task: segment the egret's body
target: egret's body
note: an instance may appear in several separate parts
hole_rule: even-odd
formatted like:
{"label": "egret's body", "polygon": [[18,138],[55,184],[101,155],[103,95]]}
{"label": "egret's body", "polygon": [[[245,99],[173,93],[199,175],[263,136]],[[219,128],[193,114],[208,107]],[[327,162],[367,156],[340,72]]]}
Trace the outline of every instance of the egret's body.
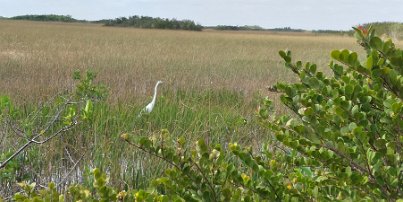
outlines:
{"label": "egret's body", "polygon": [[158,81],[155,86],[154,91],[154,93],[152,101],[143,109],[139,115],[140,117],[142,113],[150,113],[153,109],[155,105],[156,101],[158,86],[162,83],[163,83],[162,81]]}

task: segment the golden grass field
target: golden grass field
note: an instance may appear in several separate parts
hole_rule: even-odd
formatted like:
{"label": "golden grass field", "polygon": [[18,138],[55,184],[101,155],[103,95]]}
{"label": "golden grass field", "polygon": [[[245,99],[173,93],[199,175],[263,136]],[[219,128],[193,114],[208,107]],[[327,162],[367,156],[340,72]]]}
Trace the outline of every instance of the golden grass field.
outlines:
{"label": "golden grass field", "polygon": [[283,67],[283,61],[278,55],[278,50],[287,49],[292,51],[295,59],[316,62],[322,70],[329,72],[327,65],[330,59],[330,51],[334,49],[347,48],[353,50],[361,50],[352,37],[342,36],[287,33],[212,31],[195,32],[187,31],[153,30],[106,27],[94,24],[58,23],[1,20],[0,25],[0,94],[11,96],[16,103],[29,102],[36,102],[70,86],[72,81],[71,76],[73,71],[79,69],[91,69],[98,73],[98,78],[110,88],[110,101],[128,102],[145,99],[150,96],[153,86],[157,80],[163,80],[169,89],[227,89],[241,92],[247,96],[257,92],[266,95],[265,86],[273,84],[278,81],[292,80],[290,72]]}

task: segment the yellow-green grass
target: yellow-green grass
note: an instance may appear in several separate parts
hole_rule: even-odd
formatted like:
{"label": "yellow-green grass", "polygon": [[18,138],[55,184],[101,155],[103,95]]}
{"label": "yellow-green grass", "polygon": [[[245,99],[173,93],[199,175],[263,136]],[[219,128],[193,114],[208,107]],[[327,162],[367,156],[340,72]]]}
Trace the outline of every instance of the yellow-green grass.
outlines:
{"label": "yellow-green grass", "polygon": [[17,102],[36,101],[54,94],[70,85],[72,72],[77,69],[94,69],[98,74],[98,78],[110,88],[110,101],[114,102],[119,101],[129,103],[139,99],[143,101],[150,96],[153,86],[157,80],[165,80],[164,86],[170,90],[185,89],[227,89],[242,92],[247,96],[253,95],[257,90],[265,94],[265,86],[273,84],[278,81],[292,80],[291,74],[283,68],[283,63],[277,52],[282,49],[292,50],[295,59],[315,62],[321,67],[326,67],[329,60],[329,52],[334,49],[347,48],[354,50],[360,50],[352,37],[300,34],[281,35],[265,32],[222,32],[216,31],[200,32],[119,28],[104,27],[100,25],[13,21],[2,20],[0,24],[0,85],[1,93],[9,95]]}

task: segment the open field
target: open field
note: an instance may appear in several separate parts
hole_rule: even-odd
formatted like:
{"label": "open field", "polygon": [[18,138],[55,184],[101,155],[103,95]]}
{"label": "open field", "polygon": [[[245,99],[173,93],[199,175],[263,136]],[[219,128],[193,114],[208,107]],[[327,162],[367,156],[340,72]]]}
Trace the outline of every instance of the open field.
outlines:
{"label": "open field", "polygon": [[249,96],[278,81],[291,80],[290,75],[283,67],[283,63],[278,55],[278,51],[284,49],[291,49],[296,59],[315,62],[327,71],[330,50],[341,48],[360,49],[353,38],[335,36],[295,35],[282,35],[259,32],[199,32],[133,29],[103,27],[99,25],[50,23],[15,21],[0,21],[1,30],[0,35],[0,85],[1,93],[9,95],[18,102],[34,101],[51,95],[70,85],[72,71],[79,69],[92,69],[98,73],[100,80],[110,87],[111,101],[120,101],[128,103],[138,99],[142,101],[149,96],[155,81],[162,80],[166,82],[164,87],[171,90],[184,89],[225,89],[239,91]]}
{"label": "open field", "polygon": [[[142,188],[147,187],[150,179],[161,174],[165,164],[138,151],[119,140],[119,134],[130,131],[132,135],[146,135],[158,138],[161,129],[167,128],[173,136],[185,136],[190,143],[202,137],[211,143],[239,142],[250,145],[257,151],[263,140],[272,138],[266,130],[257,126],[255,116],[258,97],[267,95],[276,100],[276,95],[270,93],[264,88],[279,81],[293,81],[292,74],[283,67],[283,61],[278,55],[278,50],[287,49],[292,51],[295,59],[317,63],[320,70],[330,73],[327,65],[330,59],[330,51],[334,49],[346,48],[357,51],[362,51],[353,38],[340,36],[303,34],[283,34],[263,32],[228,32],[210,31],[200,32],[114,28],[91,24],[74,24],[14,21],[0,20],[0,95],[9,95],[15,104],[25,109],[18,115],[22,117],[34,114],[37,103],[47,100],[65,89],[73,87],[72,73],[76,70],[94,70],[98,75],[97,80],[105,84],[109,89],[108,101],[97,106],[94,111],[94,122],[89,126],[81,126],[60,138],[56,138],[45,145],[30,147],[19,159],[24,165],[11,177],[0,172],[0,186],[7,187],[1,195],[15,191],[14,181],[26,179],[43,184],[50,181],[64,182],[66,176],[68,184],[74,182],[91,183],[88,178],[90,168],[99,167],[107,172],[113,185],[119,187]],[[16,136],[5,122],[0,128],[0,153],[16,151],[26,140]],[[150,99],[156,80],[164,80],[155,110],[144,119],[140,120],[136,118],[139,111]],[[61,189],[67,184],[61,182]],[[74,165],[74,172],[69,171]]]}

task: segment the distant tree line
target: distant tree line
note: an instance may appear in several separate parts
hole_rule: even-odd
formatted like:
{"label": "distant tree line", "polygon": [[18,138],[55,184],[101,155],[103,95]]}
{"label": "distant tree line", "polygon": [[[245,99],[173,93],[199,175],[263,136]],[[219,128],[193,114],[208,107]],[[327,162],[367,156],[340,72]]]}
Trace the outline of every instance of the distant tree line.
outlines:
{"label": "distant tree line", "polygon": [[[103,24],[107,26],[134,27],[139,28],[162,29],[172,29],[189,30],[200,31],[204,28],[219,30],[227,30],[240,31],[244,30],[261,31],[290,32],[304,32],[307,30],[300,29],[296,29],[289,27],[266,29],[256,25],[233,26],[229,25],[223,25],[204,27],[202,25],[198,24],[191,20],[183,20],[156,18],[145,16],[139,16],[135,15],[127,18],[126,17],[122,17],[114,19],[105,19],[93,21],[78,20],[69,15],[43,14],[45,15],[23,15],[11,17],[9,18],[0,16],[0,19],[22,20],[43,21],[73,22],[86,22]],[[367,29],[371,26],[376,30],[377,34],[382,35],[387,35],[395,40],[399,39],[403,39],[403,23],[395,22],[374,22],[372,23],[367,23],[359,25],[360,26]],[[344,31],[340,30],[313,30],[312,33],[325,33],[330,34],[351,35],[353,34],[353,30]]]}
{"label": "distant tree line", "polygon": [[218,30],[263,30],[265,29],[261,27],[256,25],[251,26],[247,25],[241,26],[222,25],[217,25],[219,26],[211,27],[210,28]]}
{"label": "distant tree line", "polygon": [[219,25],[217,26],[209,27],[209,28],[217,30],[224,30],[243,31],[247,30],[258,31],[268,31],[287,32],[303,32],[306,30],[300,29],[294,29],[290,27],[279,28],[267,29],[261,27],[256,25],[251,26],[247,25],[241,26],[221,25]]}
{"label": "distant tree line", "polygon": [[403,23],[395,22],[375,22],[371,23],[366,23],[359,26],[361,26],[367,29],[371,26],[372,26],[378,35],[386,35],[390,37],[394,38],[394,40],[399,39],[403,39]]}
{"label": "distant tree line", "polygon": [[23,20],[42,21],[52,21],[69,22],[79,22],[81,21],[73,18],[69,15],[58,15],[50,14],[48,15],[25,15],[17,16],[9,18],[9,19],[18,20]]}
{"label": "distant tree line", "polygon": [[289,27],[285,27],[281,28],[277,28],[269,29],[271,31],[286,32],[304,32],[307,30],[300,29],[296,29]]}
{"label": "distant tree line", "polygon": [[110,26],[131,27],[139,28],[160,29],[167,29],[182,30],[186,30],[201,31],[203,27],[203,26],[197,24],[193,21],[189,20],[163,19],[165,18],[156,18],[145,16],[140,16],[134,15],[136,16],[127,17],[129,18],[123,17],[117,18],[113,20],[102,20],[104,21],[106,26]]}
{"label": "distant tree line", "polygon": [[352,36],[354,32],[353,30],[344,31],[342,30],[314,30],[311,32],[321,34],[330,34],[341,35],[345,35]]}

